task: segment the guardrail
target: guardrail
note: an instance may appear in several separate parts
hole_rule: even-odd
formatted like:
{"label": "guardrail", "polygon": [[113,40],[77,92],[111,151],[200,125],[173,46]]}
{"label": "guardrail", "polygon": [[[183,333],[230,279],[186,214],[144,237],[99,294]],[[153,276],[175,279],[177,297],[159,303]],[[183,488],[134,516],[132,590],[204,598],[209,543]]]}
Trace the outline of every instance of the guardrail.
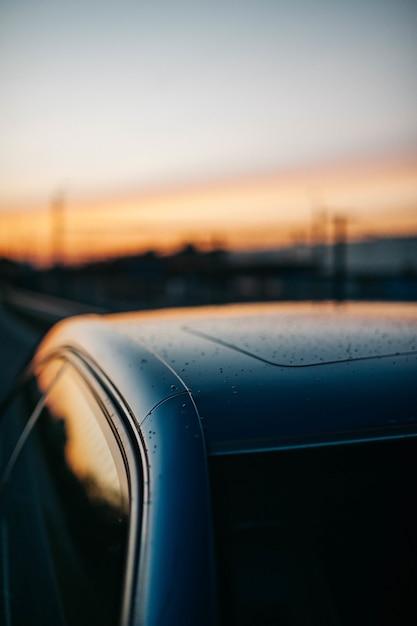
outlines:
{"label": "guardrail", "polygon": [[24,318],[26,322],[46,330],[58,321],[71,316],[86,314],[101,314],[109,312],[105,309],[76,302],[34,291],[7,286],[3,288],[2,293],[3,305],[12,312]]}

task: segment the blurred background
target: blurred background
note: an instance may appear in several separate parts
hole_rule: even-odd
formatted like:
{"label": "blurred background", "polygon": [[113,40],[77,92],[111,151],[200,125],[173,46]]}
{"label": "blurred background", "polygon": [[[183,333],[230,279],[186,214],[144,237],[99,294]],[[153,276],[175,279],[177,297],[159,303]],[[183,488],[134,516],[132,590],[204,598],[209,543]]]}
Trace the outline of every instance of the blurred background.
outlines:
{"label": "blurred background", "polygon": [[0,7],[0,265],[3,305],[23,312],[33,308],[51,320],[70,313],[91,310],[109,311],[255,300],[354,299],[417,300],[417,3],[413,0],[165,0],[141,1],[73,0],[2,0]]}

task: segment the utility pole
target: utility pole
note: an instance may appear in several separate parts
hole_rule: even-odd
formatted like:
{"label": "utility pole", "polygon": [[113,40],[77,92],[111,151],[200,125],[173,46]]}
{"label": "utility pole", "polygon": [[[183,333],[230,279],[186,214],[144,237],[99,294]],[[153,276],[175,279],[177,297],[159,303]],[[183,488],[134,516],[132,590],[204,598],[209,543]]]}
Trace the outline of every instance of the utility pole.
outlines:
{"label": "utility pole", "polygon": [[339,301],[343,301],[346,296],[347,260],[347,216],[338,214],[333,217],[333,288],[334,290],[333,295],[335,300]]}
{"label": "utility pole", "polygon": [[326,229],[327,223],[327,215],[325,209],[315,209],[312,215],[311,234],[311,238],[312,260],[315,266],[320,269],[323,269],[325,259],[324,258],[327,239]]}
{"label": "utility pole", "polygon": [[320,271],[324,269],[326,261],[327,233],[327,224],[328,218],[326,205],[321,190],[316,186],[310,186],[307,190],[311,212],[311,229],[310,240],[311,260],[315,268]]}
{"label": "utility pole", "polygon": [[52,251],[52,265],[61,265],[64,260],[64,229],[65,231],[64,217],[65,201],[64,194],[61,192],[56,194],[51,203],[51,219],[52,243],[51,247]]}

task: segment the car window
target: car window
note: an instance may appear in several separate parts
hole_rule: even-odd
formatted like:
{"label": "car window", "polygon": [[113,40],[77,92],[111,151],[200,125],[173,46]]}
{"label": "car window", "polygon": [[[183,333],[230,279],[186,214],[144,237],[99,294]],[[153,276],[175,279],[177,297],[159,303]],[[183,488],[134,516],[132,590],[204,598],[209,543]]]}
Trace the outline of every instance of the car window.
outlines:
{"label": "car window", "polygon": [[[1,507],[1,539],[3,568],[2,579],[3,617],[7,624],[29,623],[83,625],[116,623],[121,599],[129,506],[127,474],[117,440],[108,422],[103,404],[91,390],[74,367],[67,364],[47,395],[36,422],[13,467],[2,494]],[[44,370],[38,378],[39,388],[43,388],[50,375]]]}
{"label": "car window", "polygon": [[371,625],[406,625],[417,622],[415,591],[417,583],[417,495],[415,487],[417,464],[417,440],[412,438],[384,442],[214,457],[211,462],[214,516],[223,624],[241,626],[279,624],[330,626]]}

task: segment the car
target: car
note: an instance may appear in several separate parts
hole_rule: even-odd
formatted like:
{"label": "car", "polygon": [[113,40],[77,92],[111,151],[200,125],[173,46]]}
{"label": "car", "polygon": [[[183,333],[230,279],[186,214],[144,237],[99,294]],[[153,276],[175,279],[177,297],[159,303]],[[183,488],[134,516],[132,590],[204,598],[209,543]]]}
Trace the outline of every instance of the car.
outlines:
{"label": "car", "polygon": [[161,626],[309,624],[417,624],[415,593],[417,582],[417,318],[414,304],[305,303],[301,304],[252,304],[77,317],[60,322],[45,337],[2,411],[0,444],[1,496],[0,508],[1,584],[1,619],[3,624],[111,624]]}

